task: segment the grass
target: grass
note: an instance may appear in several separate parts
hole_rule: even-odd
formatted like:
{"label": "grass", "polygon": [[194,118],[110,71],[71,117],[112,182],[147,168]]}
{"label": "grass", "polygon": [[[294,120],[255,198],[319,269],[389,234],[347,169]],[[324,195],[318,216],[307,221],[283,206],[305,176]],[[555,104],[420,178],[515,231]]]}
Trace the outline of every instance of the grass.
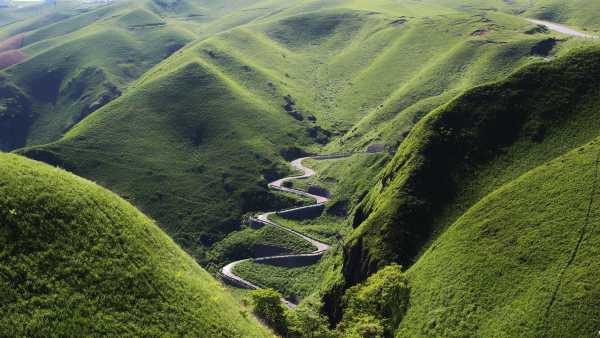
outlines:
{"label": "grass", "polygon": [[[598,136],[594,117],[598,112],[600,93],[593,87],[579,87],[573,83],[594,83],[598,72],[597,61],[600,56],[598,48],[586,48],[551,63],[541,63],[524,69],[504,81],[474,89],[425,117],[412,132],[384,171],[375,187],[354,214],[354,224],[359,226],[351,235],[345,249],[344,275],[346,283],[353,284],[390,262],[399,262],[408,268],[415,294],[411,301],[415,305],[401,325],[401,335],[460,336],[472,331],[484,336],[509,336],[518,332],[526,336],[560,336],[569,330],[588,330],[585,313],[591,310],[589,303],[578,303],[581,308],[568,307],[544,314],[539,304],[553,300],[553,292],[545,289],[549,280],[568,278],[557,267],[568,261],[582,230],[573,223],[587,223],[585,209],[590,199],[590,192],[581,189],[594,170],[594,166],[586,165],[576,170],[581,163],[594,163],[595,157],[586,144]],[[447,264],[457,264],[462,275],[443,281],[421,276],[421,267],[452,270]],[[481,231],[484,224],[490,233],[455,243],[451,234],[474,227]],[[572,290],[555,296],[577,303]],[[581,292],[592,299],[597,296],[594,289],[582,286]],[[442,250],[447,245],[466,251],[460,255]],[[565,240],[565,247],[550,239],[549,232]],[[511,282],[520,277],[524,283],[521,289]],[[505,286],[498,286],[497,278],[506,279]],[[571,319],[564,323],[565,313],[573,312]],[[434,285],[444,285],[445,294],[440,292]],[[591,270],[581,271],[581,275],[592,274]],[[529,271],[519,264],[531,264]],[[552,264],[547,258],[556,254]],[[525,285],[532,287],[524,292]]]}
{"label": "grass", "polygon": [[148,218],[117,196],[90,182],[58,169],[14,155],[0,154],[0,225],[0,291],[0,331],[2,335],[16,336],[37,335],[151,335],[206,335],[224,337],[246,337],[270,336],[251,316],[243,316],[232,296],[215,280],[203,270]]}
{"label": "grass", "polygon": [[595,282],[599,276],[596,268],[598,233],[591,224],[597,223],[597,172],[599,148],[597,139],[531,171],[488,195],[471,208],[446,231],[409,271],[411,283],[414,287],[411,297],[412,305],[399,330],[398,335],[454,336],[473,335],[484,336],[561,337],[566,335],[587,336],[594,332],[599,324],[597,307],[600,291]]}
{"label": "grass", "polygon": [[[108,187],[156,219],[172,238],[203,263],[222,264],[236,245],[257,238],[252,230],[240,231],[240,218],[250,211],[278,209],[290,201],[267,192],[266,183],[290,173],[283,158],[299,149],[312,152],[361,151],[373,144],[385,144],[390,153],[357,156],[318,165],[319,177],[295,185],[314,184],[331,188],[334,197],[322,221],[295,225],[324,238],[353,227],[342,268],[341,253],[328,261],[332,270],[323,274],[326,287],[339,293],[345,282],[357,283],[386,263],[398,261],[410,267],[445,230],[481,199],[521,175],[595,138],[595,122],[585,122],[594,112],[593,92],[583,86],[578,92],[562,91],[580,83],[595,84],[595,77],[584,77],[578,67],[595,70],[583,61],[545,63],[587,43],[550,33],[526,34],[535,26],[514,15],[538,16],[537,5],[550,4],[551,0],[539,1],[530,9],[525,1],[476,0],[396,1],[389,0],[301,1],[238,1],[225,4],[213,1],[158,1],[116,4],[74,13],[67,9],[50,16],[35,16],[0,27],[0,36],[7,38],[26,32],[24,51],[29,59],[2,72],[1,104],[12,111],[0,117],[0,130],[18,130],[10,139],[0,132],[3,149],[21,148],[18,153],[63,167]],[[535,63],[541,63],[519,74],[544,73],[548,78],[530,83],[516,77],[502,86],[484,86],[508,77],[514,70]],[[561,21],[594,28],[594,19],[576,10],[561,10]],[[538,45],[559,37],[551,51],[540,54]],[[326,298],[327,312],[340,314],[330,293]],[[562,66],[578,76],[553,77]],[[504,111],[505,101],[529,103]],[[567,118],[561,119],[551,113],[557,106]],[[552,94],[543,96],[538,87]]]}
{"label": "grass", "polygon": [[208,254],[208,263],[218,269],[225,263],[251,257],[258,257],[287,254],[297,254],[310,253],[316,250],[311,244],[296,236],[284,230],[271,226],[264,226],[257,230],[246,228],[239,231],[233,232],[213,246]]}
{"label": "grass", "polygon": [[271,220],[281,225],[298,231],[320,241],[330,244],[334,244],[350,231],[348,226],[345,222],[344,218],[325,214],[322,216],[314,219],[302,220],[301,221],[288,219],[275,215],[270,217]]}
{"label": "grass", "polygon": [[318,265],[313,265],[295,268],[281,267],[247,261],[235,266],[235,274],[261,286],[278,290],[287,298],[298,301],[309,295],[315,291],[315,285],[318,285],[320,281],[320,275],[318,272]]}
{"label": "grass", "polygon": [[[283,4],[277,0],[256,7],[244,2],[224,16],[208,2],[197,5],[183,2],[175,7],[157,3],[104,7],[36,29],[29,37],[30,44],[24,48],[33,56],[27,61],[4,72],[26,95],[34,113],[21,154],[66,168],[109,187],[154,218],[181,245],[203,263],[208,263],[208,250],[239,227],[239,220],[245,212],[277,209],[280,202],[266,191],[266,182],[288,173],[281,154],[294,147],[315,152],[363,149],[376,142],[394,149],[423,115],[469,87],[501,78],[517,67],[543,58],[530,54],[531,47],[549,36],[524,34],[532,25],[507,14],[410,2],[397,8],[391,1],[359,1],[314,3],[304,0],[279,12]],[[342,218],[363,199],[389,157],[383,154],[327,165],[323,175],[341,171],[329,212]],[[183,44],[196,37],[202,37],[165,59],[170,42],[179,41]],[[95,101],[118,91],[121,95],[87,115]],[[217,14],[209,20],[184,20],[185,14],[206,14],[214,9]],[[299,24],[312,27],[306,34],[294,33]],[[484,28],[492,31],[486,36],[471,36],[474,31]],[[569,42],[559,43],[554,53],[570,47]],[[257,9],[253,14],[240,14],[249,8]],[[290,99],[292,114],[284,109]]]}

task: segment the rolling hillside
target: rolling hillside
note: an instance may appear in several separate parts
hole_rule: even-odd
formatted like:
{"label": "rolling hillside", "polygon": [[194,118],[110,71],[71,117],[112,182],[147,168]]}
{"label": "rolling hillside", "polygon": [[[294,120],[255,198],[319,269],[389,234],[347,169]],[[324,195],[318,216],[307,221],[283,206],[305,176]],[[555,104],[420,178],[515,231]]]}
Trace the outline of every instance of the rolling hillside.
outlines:
{"label": "rolling hillside", "polygon": [[533,65],[496,84],[476,88],[428,115],[417,125],[384,171],[375,187],[359,206],[354,215],[354,230],[346,245],[343,272],[347,285],[356,284],[388,263],[398,262],[407,267],[411,288],[411,306],[400,326],[400,336],[461,336],[473,334],[484,336],[541,336],[588,335],[598,323],[593,320],[599,294],[593,282],[598,267],[593,243],[597,238],[593,225],[595,221],[598,128],[596,116],[600,111],[600,93],[595,85],[599,74],[600,49],[589,47],[550,63]]}
{"label": "rolling hillside", "polygon": [[[276,200],[266,192],[265,181],[285,173],[284,160],[302,154],[296,148],[314,152],[328,144],[328,151],[363,150],[371,144],[387,144],[391,150],[402,140],[408,130],[427,112],[469,87],[504,77],[517,67],[552,55],[571,46],[571,41],[558,43],[541,55],[532,52],[535,46],[550,38],[548,34],[524,34],[534,25],[506,14],[415,3],[398,6],[389,1],[373,2],[303,1],[287,4],[276,1],[231,3],[231,12],[210,25],[199,22],[195,28],[218,29],[236,13],[261,12],[250,23],[241,20],[235,28],[202,38],[164,60],[129,84],[120,97],[90,115],[73,128],[67,122],[58,127],[55,123],[65,120],[54,115],[38,119],[32,124],[67,133],[55,142],[19,151],[30,157],[61,166],[102,183],[127,198],[158,221],[176,241],[204,262],[206,249],[239,227],[239,218],[245,212],[271,209]],[[127,6],[127,14],[107,21],[164,22],[161,30],[189,29],[191,23],[183,24],[179,15],[185,8],[157,7],[155,3],[134,11]],[[111,86],[119,77],[90,66],[73,82],[73,88],[81,88],[79,79],[93,78],[92,85],[100,96],[112,87],[121,92],[122,85]],[[19,72],[31,69],[36,57],[6,71],[16,79]],[[71,95],[65,100],[54,92],[58,102],[68,106]],[[36,132],[29,135],[47,136],[47,141],[59,136]],[[22,79],[46,73],[35,70]],[[211,13],[221,13],[207,4],[203,5]],[[69,104],[71,113],[83,106]],[[67,110],[60,110],[63,117],[71,116]],[[86,40],[101,34],[95,30]],[[148,35],[148,44],[156,39],[154,35]],[[113,56],[108,48],[104,60]]]}
{"label": "rolling hillside", "polygon": [[[153,218],[172,239],[212,273],[228,262],[267,252],[307,252],[307,244],[267,227],[255,230],[242,224],[250,213],[280,209],[300,200],[268,191],[267,182],[291,174],[287,161],[313,153],[353,152],[352,158],[316,165],[317,176],[293,183],[296,188],[330,189],[335,197],[321,217],[301,221],[280,220],[288,226],[331,243],[333,248],[318,265],[293,270],[270,266],[240,265],[244,275],[306,300],[330,318],[330,324],[356,322],[369,328],[371,315],[381,319],[387,335],[408,336],[563,336],[572,333],[585,337],[595,327],[598,295],[594,245],[596,192],[600,54],[596,40],[571,37],[529,22],[527,18],[549,19],[600,36],[596,1],[514,0],[294,0],[123,0],[99,7],[66,2],[52,9],[44,5],[7,10],[0,20],[0,148],[65,169],[106,187]],[[390,283],[375,273],[392,264],[404,291],[410,287],[410,300],[396,312],[379,315],[346,312],[350,290],[367,296]],[[240,327],[209,326],[217,333],[263,332],[226,302],[219,313],[209,314],[205,303],[195,304],[184,287],[177,292],[197,314],[183,325],[194,333],[219,315],[240,322]],[[142,319],[125,328],[107,320],[107,327],[136,334],[180,333],[178,326],[164,324],[181,309],[169,300],[153,297],[148,308],[161,310],[159,319]],[[160,290],[171,287],[171,282],[152,275]],[[13,313],[40,308],[37,303],[27,303]],[[18,157],[3,155],[7,163],[26,163]],[[205,273],[195,268],[200,280],[212,285]],[[157,294],[142,288],[136,299]],[[67,316],[86,321],[89,316],[63,312]],[[20,320],[8,315],[5,328]],[[8,208],[3,217],[14,216]]]}
{"label": "rolling hillside", "polygon": [[203,270],[149,219],[123,200],[97,185],[56,168],[14,155],[0,154],[0,299],[0,336],[172,336],[251,337],[270,336],[252,317],[239,310],[238,305],[222,286]]}

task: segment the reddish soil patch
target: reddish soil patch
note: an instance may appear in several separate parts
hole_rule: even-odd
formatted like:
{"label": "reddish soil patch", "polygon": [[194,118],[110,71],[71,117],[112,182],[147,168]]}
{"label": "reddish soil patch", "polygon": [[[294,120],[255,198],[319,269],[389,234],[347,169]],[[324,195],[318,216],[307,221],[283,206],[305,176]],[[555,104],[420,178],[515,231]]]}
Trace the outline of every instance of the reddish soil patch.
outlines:
{"label": "reddish soil patch", "polygon": [[4,52],[0,53],[0,69],[3,69],[11,66],[18,63],[22,62],[26,57],[26,55],[22,52],[18,50],[11,50]]}
{"label": "reddish soil patch", "polygon": [[471,36],[483,36],[489,34],[491,31],[487,29],[480,29],[471,33]]}
{"label": "reddish soil patch", "polygon": [[5,40],[1,42],[0,43],[0,53],[21,48],[23,45],[26,33],[22,33],[17,35],[16,35]]}

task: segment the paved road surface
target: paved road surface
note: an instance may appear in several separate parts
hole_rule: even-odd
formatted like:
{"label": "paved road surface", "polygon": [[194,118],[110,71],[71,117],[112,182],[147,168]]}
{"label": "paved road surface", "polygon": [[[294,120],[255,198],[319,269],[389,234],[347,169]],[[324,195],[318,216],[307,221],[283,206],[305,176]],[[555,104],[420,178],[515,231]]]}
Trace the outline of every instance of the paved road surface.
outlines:
{"label": "paved road surface", "polygon": [[[316,240],[290,228],[281,225],[274,222],[268,218],[277,212],[273,211],[258,215],[254,220],[264,224],[279,228],[301,238],[312,245],[315,249],[312,253],[304,254],[283,255],[244,259],[233,262],[227,265],[221,269],[221,274],[223,278],[240,286],[250,289],[257,289],[261,287],[236,275],[233,270],[241,263],[248,261],[253,261],[258,262],[262,260],[266,260],[287,259],[297,257],[320,257],[331,247],[327,244]],[[296,189],[284,187],[284,183],[292,180],[309,178],[315,175],[315,171],[303,165],[303,161],[309,159],[322,160],[347,157],[352,154],[337,154],[335,155],[325,155],[300,158],[290,163],[292,167],[302,172],[300,175],[283,178],[270,183],[269,188],[296,194],[314,199],[317,205],[322,205],[330,200],[326,197],[320,196]],[[285,299],[281,299],[288,307],[292,308],[297,305]]]}
{"label": "paved road surface", "polygon": [[551,22],[541,20],[531,19],[526,19],[530,22],[537,24],[546,26],[548,29],[564,34],[577,37],[584,38],[597,39],[600,37],[575,30],[566,26]]}

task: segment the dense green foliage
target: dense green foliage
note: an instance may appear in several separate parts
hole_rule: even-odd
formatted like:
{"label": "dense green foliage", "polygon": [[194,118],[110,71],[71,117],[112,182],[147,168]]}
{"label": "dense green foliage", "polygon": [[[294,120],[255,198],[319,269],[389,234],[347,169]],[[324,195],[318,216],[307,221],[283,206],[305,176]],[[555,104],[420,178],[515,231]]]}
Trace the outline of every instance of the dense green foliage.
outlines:
{"label": "dense green foliage", "polygon": [[342,337],[354,338],[365,337],[392,337],[396,328],[407,310],[409,304],[410,290],[407,279],[399,265],[389,265],[368,278],[365,283],[351,287],[346,292],[343,300],[345,308],[343,317],[337,328]]}
{"label": "dense green foliage", "polygon": [[222,286],[204,271],[150,220],[117,196],[94,184],[58,169],[13,155],[0,154],[0,335],[5,336],[177,336],[186,335],[219,337],[268,336],[267,332],[254,320],[241,315],[235,302]]}
{"label": "dense green foliage", "polygon": [[[25,49],[31,58],[3,72],[28,96],[33,113],[31,129],[25,131],[28,145],[57,140],[43,146],[21,150],[27,156],[61,166],[106,185],[155,218],[174,239],[203,262],[207,262],[207,249],[238,228],[240,216],[249,211],[274,208],[274,198],[266,192],[266,182],[285,173],[284,161],[298,147],[317,151],[327,143],[326,151],[363,150],[375,142],[393,150],[413,125],[426,113],[471,86],[502,78],[521,65],[552,55],[574,43],[561,40],[546,56],[533,53],[531,49],[550,34],[524,34],[535,25],[510,15],[477,7],[461,7],[458,2],[407,2],[400,5],[392,0],[362,1],[321,1],[301,0],[289,5],[287,1],[236,1],[225,5],[212,1],[180,1],[169,4],[158,1],[143,1],[133,5],[123,2],[87,11],[29,31]],[[349,177],[348,183],[340,182],[339,198],[332,204],[333,214],[342,215],[361,199],[387,158],[374,159],[352,160],[350,166],[339,165]],[[2,30],[8,35],[23,31],[17,23]],[[37,84],[54,91],[37,91]],[[187,47],[170,54],[185,43]]]}
{"label": "dense green foliage", "polygon": [[[354,214],[355,231],[351,235],[345,251],[344,273],[346,285],[353,285],[392,261],[411,266],[408,273],[413,292],[410,309],[400,328],[403,335],[461,336],[475,332],[483,336],[562,336],[567,332],[588,335],[595,323],[589,316],[598,297],[596,289],[583,282],[593,278],[592,253],[586,256],[579,236],[593,242],[593,235],[585,230],[594,215],[590,197],[595,191],[595,154],[591,145],[583,146],[597,137],[599,128],[597,116],[600,111],[600,94],[598,88],[600,49],[590,47],[553,62],[533,65],[497,84],[476,88],[428,115],[417,125],[383,173],[375,187]],[[578,296],[573,285],[562,286],[572,274],[580,275],[581,283]],[[446,247],[465,251],[461,257]],[[503,198],[496,198],[501,191],[508,191]],[[515,289],[521,279],[523,289]],[[450,235],[457,232],[463,235],[459,238]],[[585,268],[569,270],[571,265]],[[580,302],[582,296],[590,301]],[[472,216],[477,209],[479,217]]]}
{"label": "dense green foliage", "polygon": [[[570,50],[595,42],[573,39],[527,22],[524,16],[550,20],[593,31],[600,29],[597,0],[465,0],[398,1],[394,0],[158,0],[124,1],[103,5],[68,2],[3,10],[0,14],[0,54],[8,50],[24,58],[0,72],[0,147],[61,167],[105,185],[153,217],[166,232],[212,272],[231,260],[265,253],[306,252],[312,248],[288,233],[271,228],[251,229],[240,224],[244,214],[287,207],[293,199],[267,191],[267,182],[290,173],[284,162],[311,152],[363,151],[373,146],[385,152],[312,163],[319,175],[292,185],[303,189],[326,188],[334,197],[321,218],[299,222],[280,219],[275,220],[335,246],[317,266],[292,269],[247,263],[238,266],[240,274],[303,299],[324,298],[323,311],[341,325],[338,334],[349,336],[390,336],[399,323],[399,336],[561,336],[571,332],[587,336],[595,321],[583,323],[596,306],[592,256],[594,201],[583,181],[593,179],[591,144],[578,149],[598,137],[600,51],[594,47],[569,54]],[[392,311],[378,290],[394,286],[377,279],[396,268],[383,268],[393,262],[404,265],[411,287],[411,304],[406,315],[402,296]],[[332,336],[313,306],[287,315],[285,330],[290,336]],[[133,326],[145,320],[142,315],[130,328],[114,325],[118,333],[167,333],[176,328],[149,325],[146,332]],[[41,310],[45,305],[33,301],[22,308]],[[404,274],[394,284],[407,292]],[[140,290],[141,299],[155,291]],[[590,194],[589,211],[581,215]],[[274,293],[265,297],[275,306]]]}
{"label": "dense green foliage", "polygon": [[273,289],[260,289],[252,291],[248,294],[254,313],[279,334],[285,335],[287,331],[287,324],[285,314],[286,309],[281,302],[281,294]]}

